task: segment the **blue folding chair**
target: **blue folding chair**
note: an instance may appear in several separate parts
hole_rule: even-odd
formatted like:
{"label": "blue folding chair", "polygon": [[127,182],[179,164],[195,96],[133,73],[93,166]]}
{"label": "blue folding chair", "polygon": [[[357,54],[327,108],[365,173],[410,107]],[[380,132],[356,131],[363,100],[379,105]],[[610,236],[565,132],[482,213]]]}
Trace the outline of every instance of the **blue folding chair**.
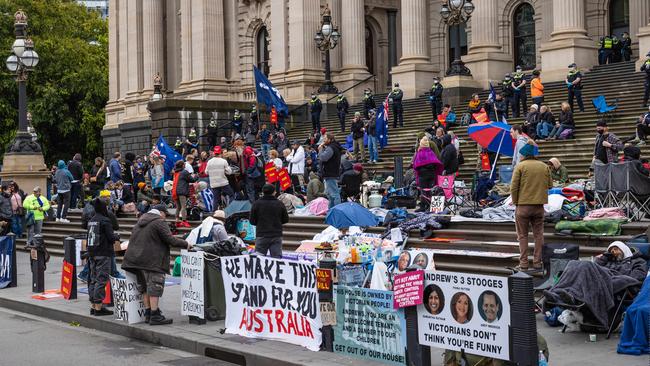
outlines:
{"label": "blue folding chair", "polygon": [[614,118],[614,113],[617,109],[618,105],[618,99],[615,100],[613,105],[608,105],[606,99],[604,95],[600,95],[592,99],[592,103],[596,111],[599,115],[599,117],[609,122]]}

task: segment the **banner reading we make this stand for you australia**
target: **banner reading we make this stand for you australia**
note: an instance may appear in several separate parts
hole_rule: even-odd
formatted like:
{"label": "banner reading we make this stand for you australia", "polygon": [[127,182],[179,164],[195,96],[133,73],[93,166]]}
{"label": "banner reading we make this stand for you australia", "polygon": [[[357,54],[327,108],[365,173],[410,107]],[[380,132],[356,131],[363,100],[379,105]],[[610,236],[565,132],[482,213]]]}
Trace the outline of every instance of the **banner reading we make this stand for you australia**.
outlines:
{"label": "banner reading we make this stand for you australia", "polygon": [[423,303],[417,308],[418,316],[419,344],[458,351],[462,349],[467,353],[504,360],[510,360],[509,337],[510,315],[508,292],[508,281],[506,277],[488,276],[454,272],[436,271],[426,271],[425,275]]}
{"label": "banner reading we make this stand for you australia", "polygon": [[243,255],[245,256],[222,257],[221,262],[227,308],[225,321],[226,332],[252,338],[266,338],[301,345],[313,351],[319,351],[322,337],[321,330],[322,326],[319,301],[316,285],[316,267],[313,263],[302,261],[283,260],[266,257]]}

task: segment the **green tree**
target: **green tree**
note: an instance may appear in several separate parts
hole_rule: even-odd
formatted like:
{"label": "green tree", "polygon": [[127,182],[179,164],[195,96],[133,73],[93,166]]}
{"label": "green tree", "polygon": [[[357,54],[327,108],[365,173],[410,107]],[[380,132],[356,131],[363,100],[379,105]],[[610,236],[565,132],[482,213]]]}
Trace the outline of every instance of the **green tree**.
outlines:
{"label": "green tree", "polygon": [[[0,0],[0,56],[4,59],[9,56],[14,38],[14,13],[21,8],[28,16],[28,35],[34,42],[40,61],[34,71],[30,73],[27,84],[28,108],[32,115],[32,124],[37,132],[47,164],[51,164],[59,159],[70,160],[74,153],[81,152],[86,162],[102,154],[101,130],[104,124],[104,110],[108,97],[108,32],[107,21],[101,18],[98,12],[91,11],[71,0]],[[18,111],[17,89],[13,75],[6,70],[0,76],[0,152],[4,155],[5,147],[13,138],[17,129]]]}

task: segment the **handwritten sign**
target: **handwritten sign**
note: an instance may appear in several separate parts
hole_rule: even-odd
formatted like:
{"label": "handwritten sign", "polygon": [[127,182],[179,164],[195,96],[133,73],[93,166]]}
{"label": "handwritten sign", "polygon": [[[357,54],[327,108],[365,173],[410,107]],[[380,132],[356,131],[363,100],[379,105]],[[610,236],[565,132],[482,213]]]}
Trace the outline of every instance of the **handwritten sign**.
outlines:
{"label": "handwritten sign", "polygon": [[181,250],[181,315],[185,315],[198,317],[204,319],[204,265],[203,252],[190,252],[186,250]]}
{"label": "handwritten sign", "polygon": [[329,326],[336,325],[336,307],[335,303],[331,302],[320,302],[320,307],[322,323],[323,326]]}
{"label": "handwritten sign", "polygon": [[424,270],[418,270],[397,275],[394,278],[394,288],[393,306],[395,309],[422,304],[423,285],[424,277]]}
{"label": "handwritten sign", "polygon": [[143,295],[137,289],[137,282],[135,274],[124,272],[126,279],[121,279],[110,277],[111,282],[114,306],[114,312],[116,319],[128,322],[130,324],[144,322],[145,318],[145,309],[143,299]]}
{"label": "handwritten sign", "polygon": [[430,212],[435,213],[439,213],[443,211],[444,211],[445,205],[445,197],[443,196],[432,196],[431,199]]}

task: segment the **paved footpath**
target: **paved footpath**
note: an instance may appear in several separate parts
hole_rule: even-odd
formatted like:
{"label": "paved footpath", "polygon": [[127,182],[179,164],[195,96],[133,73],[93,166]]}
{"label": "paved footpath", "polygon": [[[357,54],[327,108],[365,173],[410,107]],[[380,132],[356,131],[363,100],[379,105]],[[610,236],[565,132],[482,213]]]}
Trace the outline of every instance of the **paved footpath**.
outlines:
{"label": "paved footpath", "polygon": [[[110,317],[95,317],[89,315],[89,304],[86,294],[79,292],[77,300],[66,301],[62,299],[42,300],[31,299],[31,273],[29,267],[29,255],[20,251],[17,256],[18,278],[18,288],[0,289],[0,306],[12,310],[66,323],[77,322],[83,327],[203,356],[207,356],[234,363],[259,366],[302,365],[318,366],[323,365],[383,365],[376,362],[355,359],[328,352],[313,352],[301,347],[281,342],[241,337],[220,332],[224,327],[223,321],[209,322],[204,325],[189,324],[187,317],[180,315],[180,285],[167,286],[161,301],[161,308],[166,316],[174,319],[173,325],[152,327],[146,324],[127,325]],[[589,342],[589,335],[584,333],[572,333],[562,334],[558,332],[559,328],[550,328],[544,322],[542,317],[538,315],[538,330],[547,339],[551,352],[551,366],[590,366],[611,365],[644,366],[650,365],[650,357],[620,355],[615,352],[619,334],[614,334],[610,340],[605,340],[605,335],[598,335],[598,342]],[[52,256],[46,272],[46,289],[57,289],[60,285],[62,258]],[[432,349],[432,365],[442,365],[442,350]],[[79,282],[79,288],[84,288],[85,284]]]}

